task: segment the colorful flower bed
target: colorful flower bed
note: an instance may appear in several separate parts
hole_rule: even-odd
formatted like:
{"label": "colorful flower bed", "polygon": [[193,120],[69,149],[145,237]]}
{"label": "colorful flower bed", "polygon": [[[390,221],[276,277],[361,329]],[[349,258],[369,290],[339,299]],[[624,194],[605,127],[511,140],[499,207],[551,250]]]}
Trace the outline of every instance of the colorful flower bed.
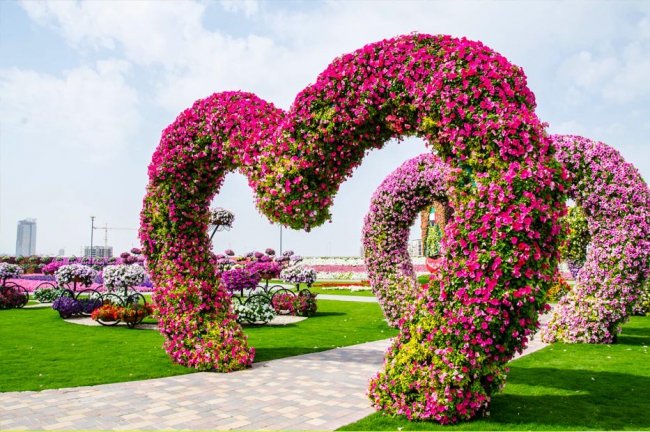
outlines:
{"label": "colorful flower bed", "polygon": [[177,363],[204,370],[230,371],[250,366],[253,354],[231,311],[228,293],[217,281],[207,231],[210,218],[209,205],[227,173],[236,170],[244,173],[255,192],[257,208],[270,219],[290,227],[310,229],[327,221],[334,194],[360,163],[368,150],[381,148],[388,140],[414,134],[427,140],[450,167],[448,198],[456,214],[445,230],[446,252],[436,280],[431,282],[414,315],[400,323],[400,334],[389,351],[383,371],[372,383],[369,394],[377,408],[415,418],[451,423],[472,418],[505,383],[505,364],[525,346],[529,334],[534,330],[557,264],[558,220],[564,213],[565,170],[553,157],[553,150],[534,111],[535,101],[522,70],[480,43],[451,37],[414,34],[374,43],[335,59],[314,83],[302,91],[286,113],[248,93],[232,92],[215,94],[186,109],[165,131],[149,167],[149,183],[141,216],[140,237],[156,289],[155,300],[160,309],[160,325],[168,352]]}
{"label": "colorful flower bed", "polygon": [[446,200],[446,178],[449,169],[439,158],[431,154],[423,154],[407,161],[388,176],[380,185],[371,198],[370,210],[365,218],[362,239],[365,255],[365,260],[372,289],[390,325],[396,327],[398,323],[411,309],[420,291],[412,265],[408,249],[408,241],[411,227],[423,209],[429,206],[433,200]]}
{"label": "colorful flower bed", "polygon": [[572,343],[609,343],[614,341],[641,293],[643,280],[648,277],[650,270],[650,190],[636,168],[625,161],[619,152],[605,144],[577,136],[557,135],[551,137],[558,150],[556,155],[573,175],[569,195],[584,212],[591,236],[591,247],[586,256],[586,261],[576,278],[577,285],[560,301],[552,319],[542,331],[542,339],[547,342],[562,341]]}
{"label": "colorful flower bed", "polygon": [[[350,258],[347,265],[339,262],[345,262],[344,258],[333,258],[331,264],[329,264],[327,258],[304,258],[303,265],[316,270],[318,280],[359,280],[368,279],[368,272],[365,263],[362,258]],[[411,260],[413,269],[418,276],[423,275],[428,275],[429,271],[427,270],[422,257],[415,257]],[[320,264],[310,264],[315,261]]]}

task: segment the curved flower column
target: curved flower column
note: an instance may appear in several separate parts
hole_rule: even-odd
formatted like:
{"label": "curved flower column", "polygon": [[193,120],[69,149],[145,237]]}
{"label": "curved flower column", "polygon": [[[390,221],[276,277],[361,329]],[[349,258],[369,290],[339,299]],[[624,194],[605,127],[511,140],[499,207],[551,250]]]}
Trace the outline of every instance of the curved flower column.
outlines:
{"label": "curved flower column", "polygon": [[561,299],[552,319],[542,331],[542,339],[547,342],[561,341],[571,343],[609,343],[614,341],[622,323],[626,321],[637,298],[641,294],[643,281],[650,271],[650,191],[636,168],[622,158],[619,152],[605,144],[577,136],[557,135],[551,137],[557,148],[557,157],[573,175],[569,194],[583,210],[586,216],[592,237],[585,264],[577,274],[577,286]]}
{"label": "curved flower column", "polygon": [[254,350],[248,347],[244,336],[231,311],[230,296],[215,275],[215,260],[207,233],[211,215],[209,205],[221,186],[227,173],[252,163],[269,139],[268,133],[281,121],[282,112],[251,94],[234,92],[213,95],[197,102],[189,109],[182,112],[174,122],[163,131],[161,141],[153,156],[149,169],[149,183],[141,216],[140,240],[155,287],[154,299],[159,309],[159,325],[165,340],[164,347],[176,363],[203,370],[233,371],[252,364]]}
{"label": "curved flower column", "polygon": [[414,134],[429,141],[450,169],[448,197],[455,214],[445,231],[446,256],[435,281],[430,284],[428,300],[419,304],[419,312],[404,323],[381,376],[375,379],[371,393],[377,407],[417,418],[433,418],[444,423],[470,418],[504,382],[504,365],[526,342],[528,334],[538,325],[538,314],[557,265],[558,219],[565,213],[563,185],[566,174],[534,113],[535,101],[522,70],[480,43],[451,37],[413,34],[373,43],[333,61],[314,83],[301,92],[286,115],[251,95],[214,95],[184,112],[166,131],[150,167],[150,183],[142,215],[141,237],[162,305],[161,320],[167,348],[177,362],[222,370],[245,364],[251,356],[230,313],[225,290],[217,285],[207,237],[208,204],[228,171],[239,167],[255,190],[258,209],[273,220],[295,228],[311,228],[328,220],[331,202],[341,184],[361,162],[367,150],[381,148],[390,139]]}
{"label": "curved flower column", "polygon": [[369,211],[365,218],[362,239],[365,255],[365,261],[372,289],[390,325],[395,327],[413,305],[419,291],[416,277],[408,250],[408,241],[410,229],[418,215],[424,208],[428,208],[433,200],[446,201],[446,186],[445,179],[448,169],[439,158],[431,154],[423,154],[407,161],[388,176],[373,194]]}

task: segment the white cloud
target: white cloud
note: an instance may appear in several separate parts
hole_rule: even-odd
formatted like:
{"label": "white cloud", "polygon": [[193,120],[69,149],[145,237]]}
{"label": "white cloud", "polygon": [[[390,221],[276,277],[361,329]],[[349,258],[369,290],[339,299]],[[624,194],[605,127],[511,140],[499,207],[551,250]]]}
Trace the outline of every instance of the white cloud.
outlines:
{"label": "white cloud", "polygon": [[[297,93],[312,81],[337,56],[378,40],[415,31],[433,34],[446,34],[480,40],[525,69],[531,89],[538,95],[538,112],[554,132],[584,135],[594,139],[607,139],[610,146],[631,146],[626,156],[635,161],[648,179],[649,165],[642,160],[648,149],[643,122],[648,116],[648,54],[650,3],[638,2],[524,2],[414,2],[400,1],[303,3],[298,11],[292,3],[226,2],[212,8],[205,2],[190,1],[176,2],[23,2],[23,7],[34,21],[53,29],[80,54],[79,64],[108,55],[131,63],[138,77],[145,77],[150,96],[138,82],[146,120],[148,153],[132,164],[133,174],[120,164],[124,177],[144,176],[147,162],[163,127],[195,100],[220,90],[246,90],[287,109]],[[13,95],[9,101],[3,94],[3,142],[7,136],[35,149],[35,142],[52,142],[57,148],[76,149],[89,142],[98,149],[125,144],[134,131],[139,130],[138,95],[125,81],[125,64],[111,60],[117,71],[75,65],[63,78],[17,70],[4,70],[3,83],[40,89],[43,95],[24,98],[15,90],[1,89]],[[390,146],[363,164],[356,176],[343,186],[336,200],[334,223],[310,234],[306,242],[302,233],[284,235],[302,245],[297,251],[304,254],[326,253],[326,243],[334,239],[334,254],[356,254],[362,221],[372,193],[383,175],[398,166],[411,153],[398,146]],[[236,249],[264,248],[277,234],[277,227],[270,227],[253,213],[251,199],[237,216],[248,233],[231,233],[233,242],[248,242]],[[128,208],[116,198],[102,210],[108,224],[133,227],[143,190],[141,186],[129,190],[126,180],[122,198],[131,200]],[[96,215],[99,204],[83,202],[74,209],[86,218],[69,225],[85,224],[90,210]],[[217,198],[224,201],[249,200],[238,190],[226,188]],[[92,95],[101,95],[107,105],[95,117]],[[641,115],[632,122],[629,112],[640,108]],[[79,195],[79,186],[66,196],[66,200]],[[57,158],[57,167],[74,168]],[[45,124],[40,131],[33,124]]]}
{"label": "white cloud", "polygon": [[127,145],[129,136],[139,128],[141,118],[137,109],[138,99],[136,91],[125,83],[124,75],[131,65],[123,60],[106,60],[98,62],[95,68],[84,66],[64,72],[64,77],[60,78],[35,72],[16,69],[0,70],[0,124],[11,131],[16,142],[7,144],[36,148],[39,144],[50,142],[60,150],[78,152],[94,159],[110,159]]}
{"label": "white cloud", "polygon": [[553,134],[574,135],[587,136],[587,129],[584,125],[579,122],[575,120],[570,120],[560,123],[554,124],[549,127],[549,132]]}
{"label": "white cloud", "polygon": [[258,12],[260,8],[260,2],[256,0],[221,0],[220,2],[225,11],[237,13],[243,11],[246,17],[250,17]]}
{"label": "white cloud", "polygon": [[636,42],[632,43],[627,46],[622,53],[623,65],[613,77],[610,82],[605,85],[602,91],[603,97],[609,100],[620,102],[629,102],[641,99],[650,95],[650,39],[647,43]]}
{"label": "white cloud", "polygon": [[591,52],[583,51],[563,62],[558,71],[560,77],[577,85],[577,86],[591,90],[601,86],[604,81],[612,76],[619,68],[619,63],[616,58],[610,57],[599,59],[595,59]]}

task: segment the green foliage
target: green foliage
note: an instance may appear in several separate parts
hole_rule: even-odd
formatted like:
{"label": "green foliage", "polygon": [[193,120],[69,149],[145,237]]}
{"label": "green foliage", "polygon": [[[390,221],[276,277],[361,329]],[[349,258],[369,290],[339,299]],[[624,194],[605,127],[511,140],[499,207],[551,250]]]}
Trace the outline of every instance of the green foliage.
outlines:
{"label": "green foliage", "polygon": [[591,240],[591,235],[589,229],[588,222],[581,207],[574,206],[568,208],[567,216],[564,219],[565,223],[568,228],[568,233],[565,244],[559,249],[563,260],[570,260],[582,266],[586,260],[587,248]]}
{"label": "green foliage", "polygon": [[60,295],[62,290],[55,288],[39,288],[34,291],[33,296],[35,299],[42,303],[50,303],[57,299]]}
{"label": "green foliage", "polygon": [[425,255],[428,257],[432,257],[436,256],[440,254],[440,243],[442,239],[442,232],[439,225],[437,223],[427,229],[427,236],[425,246]]}

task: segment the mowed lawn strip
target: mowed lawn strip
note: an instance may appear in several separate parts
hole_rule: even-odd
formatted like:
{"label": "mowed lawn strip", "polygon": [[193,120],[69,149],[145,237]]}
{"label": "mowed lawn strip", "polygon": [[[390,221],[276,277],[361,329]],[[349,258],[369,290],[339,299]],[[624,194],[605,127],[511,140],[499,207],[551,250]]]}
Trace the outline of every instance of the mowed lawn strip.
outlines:
{"label": "mowed lawn strip", "polygon": [[394,417],[378,412],[360,421],[344,427],[340,430],[571,430],[650,430],[650,354],[647,349],[650,344],[650,317],[632,317],[630,322],[624,326],[616,344],[604,345],[576,344],[555,344],[512,362],[504,392],[493,397],[489,410],[490,416],[454,426],[444,426],[431,422],[412,422],[401,416]]}
{"label": "mowed lawn strip", "polygon": [[[163,338],[157,331],[109,327],[92,327],[64,322],[54,310],[48,308],[0,310],[0,391],[21,391],[83,386],[140,380],[193,373],[195,370],[175,365],[162,348]],[[320,300],[316,316],[298,323],[282,326],[246,327],[250,345],[256,348],[256,362],[326,350],[395,336],[397,332],[387,326],[378,304]]]}

